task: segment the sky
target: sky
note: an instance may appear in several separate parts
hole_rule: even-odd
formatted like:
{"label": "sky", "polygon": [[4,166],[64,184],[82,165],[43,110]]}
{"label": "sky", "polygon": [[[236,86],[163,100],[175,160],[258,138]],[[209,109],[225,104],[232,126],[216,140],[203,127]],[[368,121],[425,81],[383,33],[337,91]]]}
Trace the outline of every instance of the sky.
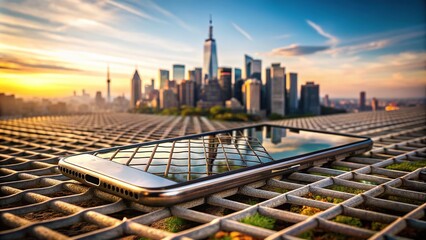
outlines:
{"label": "sky", "polygon": [[367,91],[367,98],[405,98],[426,97],[426,2],[422,0],[399,1],[389,0],[366,1],[314,0],[285,1],[259,0],[204,0],[59,0],[0,0],[0,92],[15,94],[19,97],[62,97],[72,95],[74,90],[80,94],[83,88],[93,96],[97,90],[106,95],[106,71],[108,63],[110,67],[112,96],[130,95],[130,80],[136,67],[145,85],[154,77],[158,88],[158,69],[169,69],[172,76],[172,64],[185,64],[186,71],[203,65],[203,44],[208,35],[209,14],[213,19],[213,35],[216,40],[219,66],[243,68],[244,53],[262,60],[262,69],[279,62],[286,67],[286,72],[298,72],[299,86],[310,80],[320,84],[320,96],[327,94],[332,98],[357,98],[360,91]]}

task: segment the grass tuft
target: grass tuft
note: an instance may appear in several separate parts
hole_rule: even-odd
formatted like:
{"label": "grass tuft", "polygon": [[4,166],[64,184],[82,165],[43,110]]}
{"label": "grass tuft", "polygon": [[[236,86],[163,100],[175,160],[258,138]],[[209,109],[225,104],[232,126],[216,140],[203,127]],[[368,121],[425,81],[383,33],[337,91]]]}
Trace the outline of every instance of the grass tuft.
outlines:
{"label": "grass tuft", "polygon": [[348,193],[359,194],[364,192],[364,190],[360,189],[338,185],[332,185],[329,189],[337,191],[346,192]]}
{"label": "grass tuft", "polygon": [[257,213],[256,214],[244,218],[239,221],[246,224],[247,224],[264,228],[269,229],[273,229],[275,224],[275,222],[276,220],[270,217],[261,215],[262,214]]}
{"label": "grass tuft", "polygon": [[174,232],[175,233],[184,230],[184,228],[187,222],[183,219],[178,217],[173,216],[168,218],[164,222],[166,230],[170,232]]}
{"label": "grass tuft", "polygon": [[357,227],[362,227],[362,223],[360,219],[348,216],[339,215],[332,221],[339,223],[345,224]]}
{"label": "grass tuft", "polygon": [[411,161],[413,162],[406,161],[399,163],[395,163],[390,165],[385,168],[387,169],[403,171],[407,171],[411,172],[414,171],[419,168],[426,167],[426,160],[421,160],[419,161]]}

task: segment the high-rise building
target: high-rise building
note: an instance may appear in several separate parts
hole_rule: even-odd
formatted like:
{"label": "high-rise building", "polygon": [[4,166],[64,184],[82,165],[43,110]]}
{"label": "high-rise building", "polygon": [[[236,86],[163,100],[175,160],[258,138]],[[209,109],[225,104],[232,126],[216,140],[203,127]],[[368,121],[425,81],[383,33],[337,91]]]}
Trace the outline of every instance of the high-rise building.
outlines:
{"label": "high-rise building", "polygon": [[323,104],[325,107],[331,107],[330,98],[329,100],[329,96],[327,93],[324,97]]}
{"label": "high-rise building", "polygon": [[366,109],[366,95],[365,91],[363,91],[361,92],[360,93],[359,106],[359,110],[361,111],[365,111]]}
{"label": "high-rise building", "polygon": [[131,80],[131,95],[130,106],[133,108],[135,108],[137,103],[141,98],[141,80],[139,75],[137,69],[136,69],[133,76]]}
{"label": "high-rise building", "polygon": [[180,85],[179,90],[179,98],[181,107],[183,105],[194,107],[195,105],[195,100],[194,95],[195,91],[194,86],[195,88],[195,81],[191,80],[183,80]]}
{"label": "high-rise building", "polygon": [[373,97],[371,103],[371,107],[373,111],[377,111],[379,106],[378,99]]}
{"label": "high-rise building", "polygon": [[95,97],[95,103],[97,107],[103,107],[104,103],[105,103],[105,99],[102,96],[102,95],[101,91],[97,91]]}
{"label": "high-rise building", "polygon": [[217,75],[218,63],[216,45],[215,39],[213,37],[213,30],[212,21],[210,17],[209,33],[209,37],[205,40],[204,47],[204,57],[203,76],[203,80],[202,85],[204,86],[205,85],[207,80],[212,80],[217,79]]}
{"label": "high-rise building", "polygon": [[179,86],[175,80],[170,80],[166,82],[168,83],[167,84],[165,88],[166,89],[172,90],[176,95],[178,99],[179,93]]}
{"label": "high-rise building", "polygon": [[251,76],[249,77],[257,79],[260,81],[262,81],[261,77],[262,65],[262,61],[259,59],[255,59],[252,61],[251,68]]}
{"label": "high-rise building", "polygon": [[160,87],[158,88],[163,89],[165,88],[167,83],[169,80],[169,71],[167,70],[159,69],[159,77]]}
{"label": "high-rise building", "polygon": [[250,56],[248,55],[244,55],[244,78],[246,79],[251,78],[255,78],[261,81],[261,70],[262,72],[261,60],[259,59],[254,59]]}
{"label": "high-rise building", "polygon": [[252,57],[248,55],[244,55],[244,74],[243,78],[246,79],[250,78],[251,76],[252,71],[251,68],[253,59]]}
{"label": "high-rise building", "polygon": [[232,98],[232,68],[224,67],[218,68],[219,84],[221,86],[222,92],[223,101],[226,101]]}
{"label": "high-rise building", "polygon": [[261,109],[261,88],[262,84],[259,80],[252,78],[254,79],[250,79],[246,80],[243,86],[242,91],[244,96],[245,108],[247,112],[247,113],[254,114],[259,114]]}
{"label": "high-rise building", "polygon": [[300,102],[301,106],[301,109],[304,114],[308,114],[319,115],[321,111],[320,104],[319,85],[314,83],[315,82],[308,82],[304,85],[302,85],[301,90],[301,98]]}
{"label": "high-rise building", "polygon": [[266,81],[265,86],[266,104],[266,113],[268,116],[271,112],[271,76],[271,71],[270,67],[267,67],[265,71],[265,77]]}
{"label": "high-rise building", "polygon": [[197,102],[197,106],[203,108],[210,108],[217,105],[223,106],[222,95],[222,90],[217,79],[213,79],[215,80],[209,80],[202,90],[202,95],[201,99]]}
{"label": "high-rise building", "polygon": [[159,100],[160,104],[159,104],[161,109],[173,108],[174,107],[179,107],[179,103],[177,97],[177,96],[173,90],[171,89],[160,89]]}
{"label": "high-rise building", "polygon": [[188,70],[188,80],[191,80],[195,82],[195,70]]}
{"label": "high-rise building", "polygon": [[152,91],[154,90],[154,79],[151,79],[151,84],[145,84],[144,89],[144,97],[145,99],[149,99]]}
{"label": "high-rise building", "polygon": [[238,80],[242,79],[242,75],[241,75],[242,73],[240,68],[234,68],[233,82],[233,86]]}
{"label": "high-rise building", "polygon": [[193,70],[189,70],[188,73],[188,79],[192,81],[194,81],[194,99],[195,103],[200,99],[202,82],[202,69],[200,68],[196,68]]}
{"label": "high-rise building", "polygon": [[200,86],[201,88],[202,84],[202,68],[194,68],[195,74],[195,78],[194,80],[196,85]]}
{"label": "high-rise building", "polygon": [[236,82],[234,84],[234,98],[239,101],[242,105],[244,104],[243,99],[242,88],[244,84],[245,80],[243,79],[238,79],[240,80],[236,80]]}
{"label": "high-rise building", "polygon": [[285,104],[286,94],[286,82],[285,67],[281,67],[279,62],[274,64],[272,64],[271,69],[271,87],[270,85],[271,93],[270,97],[271,99],[271,113],[280,114],[278,115],[285,116],[286,111],[285,107],[286,103]]}
{"label": "high-rise building", "polygon": [[110,78],[109,66],[108,64],[107,71],[107,103],[110,103],[111,101],[110,86],[111,81]]}
{"label": "high-rise building", "polygon": [[298,96],[297,92],[298,84],[298,77],[297,73],[290,73],[288,74],[289,84],[289,92],[288,90],[289,96],[289,112],[290,114],[294,114],[297,113],[298,107]]}
{"label": "high-rise building", "polygon": [[185,80],[185,65],[175,64],[173,66],[173,80],[177,81],[177,83],[180,83],[184,78]]}

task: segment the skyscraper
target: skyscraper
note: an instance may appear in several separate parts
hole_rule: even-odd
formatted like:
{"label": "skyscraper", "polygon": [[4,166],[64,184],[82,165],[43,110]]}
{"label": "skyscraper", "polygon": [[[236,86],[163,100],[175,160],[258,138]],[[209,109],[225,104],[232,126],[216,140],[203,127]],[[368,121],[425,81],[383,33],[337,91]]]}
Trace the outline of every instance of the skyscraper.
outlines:
{"label": "skyscraper", "polygon": [[298,100],[297,87],[298,77],[297,73],[290,73],[288,74],[289,78],[288,77],[290,85],[289,88],[289,113],[293,114],[297,113],[298,107]]}
{"label": "skyscraper", "polygon": [[254,59],[250,56],[248,55],[244,55],[244,74],[245,74],[244,78],[246,79],[251,78],[255,78],[261,81],[261,70],[262,72],[261,60],[259,59]]}
{"label": "skyscraper", "polygon": [[271,99],[271,113],[280,114],[278,115],[284,116],[286,111],[285,107],[286,91],[286,81],[285,68],[280,66],[280,63],[274,63],[276,64],[272,64],[271,71],[271,87],[270,85],[271,93],[270,97]]}
{"label": "skyscraper", "polygon": [[201,100],[197,102],[197,106],[203,108],[210,108],[217,105],[223,106],[222,94],[222,90],[217,79],[213,79],[208,81],[202,90],[202,94]]}
{"label": "skyscraper", "polygon": [[164,89],[166,86],[169,79],[169,71],[167,70],[159,69],[159,77],[160,85],[160,89]]}
{"label": "skyscraper", "polygon": [[200,98],[201,93],[202,77],[202,69],[200,68],[194,68],[194,70],[189,70],[188,72],[188,76],[189,80],[194,81],[194,98],[195,104]]}
{"label": "skyscraper", "polygon": [[302,85],[301,90],[301,99],[300,103],[301,105],[301,109],[304,114],[310,114],[319,115],[321,111],[320,107],[319,86],[320,85],[313,83],[315,82],[308,82],[304,85]]}
{"label": "skyscraper", "polygon": [[261,98],[260,100],[261,92],[261,87],[262,85],[260,81],[256,79],[249,79],[245,81],[245,82],[242,89],[244,97],[245,106],[246,112],[252,114],[256,114],[260,113],[261,108],[260,103],[261,105]]}
{"label": "skyscraper", "polygon": [[194,80],[196,85],[201,86],[202,84],[202,68],[194,68],[195,74],[195,80]]}
{"label": "skyscraper", "polygon": [[173,90],[171,89],[167,89],[161,89],[159,95],[159,103],[161,109],[166,109],[170,108],[179,107],[179,103],[177,97],[177,96]]}
{"label": "skyscraper", "polygon": [[251,76],[252,71],[251,70],[252,63],[253,59],[252,57],[248,55],[244,55],[244,74],[243,78],[246,79],[250,78]]}
{"label": "skyscraper", "polygon": [[366,109],[366,95],[365,91],[363,91],[361,92],[360,93],[359,106],[359,110],[361,111],[365,111]]}
{"label": "skyscraper", "polygon": [[105,101],[105,100],[102,96],[102,95],[101,91],[97,91],[95,97],[95,103],[98,108],[100,108],[104,107]]}
{"label": "skyscraper", "polygon": [[191,80],[183,80],[180,85],[179,90],[179,97],[181,106],[184,105],[193,107],[195,106],[195,102],[194,93],[195,93],[194,89],[195,85],[195,81]]}
{"label": "skyscraper", "polygon": [[242,73],[240,68],[234,68],[233,84],[235,84],[238,80],[242,79],[242,75],[241,75]]}
{"label": "skyscraper", "polygon": [[236,82],[234,84],[234,98],[238,100],[242,105],[244,104],[243,99],[242,88],[244,84],[245,80],[243,79],[238,79],[240,80],[236,80]]}
{"label": "skyscraper", "polygon": [[131,95],[130,106],[133,108],[135,108],[137,103],[141,98],[141,80],[137,70],[136,68],[133,76],[131,80]]}
{"label": "skyscraper", "polygon": [[253,61],[252,59],[251,70],[251,76],[249,77],[257,79],[260,81],[262,80],[261,77],[262,65],[262,61],[259,59],[254,59]]}
{"label": "skyscraper", "polygon": [[205,40],[204,47],[204,59],[203,76],[203,80],[202,85],[204,86],[205,85],[207,80],[210,80],[217,79],[217,75],[218,63],[216,45],[215,39],[213,37],[213,30],[212,21],[210,17],[209,35],[208,39]]}
{"label": "skyscraper", "polygon": [[144,91],[143,98],[145,99],[149,99],[151,93],[154,89],[154,79],[151,79],[151,84],[145,84],[144,87]]}
{"label": "skyscraper", "polygon": [[329,96],[327,93],[324,97],[323,105],[326,107],[331,107],[330,98],[329,100]]}
{"label": "skyscraper", "polygon": [[266,77],[265,75],[266,81],[265,86],[266,104],[266,112],[268,116],[271,112],[271,77],[271,71],[270,67],[267,67],[265,71]]}
{"label": "skyscraper", "polygon": [[188,70],[188,80],[191,80],[195,82],[195,70]]}
{"label": "skyscraper", "polygon": [[223,101],[224,101],[228,100],[232,98],[232,68],[224,67],[222,67],[218,69],[219,83],[222,89],[222,93]]}
{"label": "skyscraper", "polygon": [[378,104],[378,99],[373,97],[371,103],[371,107],[373,111],[377,111],[379,106],[378,107],[379,102]]}
{"label": "skyscraper", "polygon": [[111,102],[110,87],[110,81],[111,83],[110,77],[109,66],[108,64],[107,71],[107,103],[110,103]]}
{"label": "skyscraper", "polygon": [[179,83],[184,79],[185,79],[185,65],[175,64],[173,66],[173,80],[176,80],[178,84]]}

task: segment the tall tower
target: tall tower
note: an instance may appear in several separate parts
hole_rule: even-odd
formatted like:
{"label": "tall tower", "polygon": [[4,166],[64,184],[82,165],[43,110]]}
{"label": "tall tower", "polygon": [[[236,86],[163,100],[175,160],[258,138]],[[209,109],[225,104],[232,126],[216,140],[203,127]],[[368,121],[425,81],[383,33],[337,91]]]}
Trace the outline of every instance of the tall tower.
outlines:
{"label": "tall tower", "polygon": [[249,79],[245,81],[243,86],[242,89],[244,97],[243,96],[244,100],[245,106],[247,113],[253,114],[257,114],[260,112],[261,108],[261,89],[262,85],[260,81],[254,78],[253,79]]}
{"label": "tall tower", "polygon": [[168,70],[160,69],[159,70],[159,77],[160,85],[159,89],[164,89],[166,87],[167,83],[169,80],[169,72]]}
{"label": "tall tower", "polygon": [[359,111],[365,111],[366,109],[366,95],[365,91],[362,91],[361,93],[360,91],[359,107]]}
{"label": "tall tower", "polygon": [[217,79],[218,61],[217,56],[216,43],[214,38],[213,37],[213,29],[211,16],[210,15],[209,37],[205,40],[204,47],[204,61],[203,74],[203,78],[202,85],[204,86],[208,80],[212,80]]}
{"label": "tall tower", "polygon": [[285,116],[286,108],[285,110],[286,101],[285,103],[286,97],[286,82],[285,67],[281,67],[279,63],[273,63],[271,67],[270,74],[270,93],[271,113],[275,113],[281,115],[281,116]]}
{"label": "tall tower", "polygon": [[220,85],[222,89],[222,93],[223,101],[226,101],[231,99],[232,97],[232,68],[225,67],[221,67],[218,69],[219,85]]}
{"label": "tall tower", "polygon": [[133,108],[137,106],[137,100],[138,102],[141,98],[141,80],[138,72],[136,68],[133,76],[131,80],[131,95],[130,106]]}
{"label": "tall tower", "polygon": [[321,111],[320,103],[319,98],[320,94],[319,93],[319,85],[314,83],[315,82],[306,82],[306,84],[301,86],[301,97],[300,101],[301,107],[300,107],[303,114],[307,114],[320,115]]}
{"label": "tall tower", "polygon": [[290,84],[289,89],[289,113],[293,114],[297,113],[298,109],[298,95],[297,91],[298,83],[298,77],[297,73],[289,73],[288,75],[288,79]]}
{"label": "tall tower", "polygon": [[107,103],[110,103],[111,102],[110,87],[110,82],[111,82],[110,78],[109,65],[107,67]]}

